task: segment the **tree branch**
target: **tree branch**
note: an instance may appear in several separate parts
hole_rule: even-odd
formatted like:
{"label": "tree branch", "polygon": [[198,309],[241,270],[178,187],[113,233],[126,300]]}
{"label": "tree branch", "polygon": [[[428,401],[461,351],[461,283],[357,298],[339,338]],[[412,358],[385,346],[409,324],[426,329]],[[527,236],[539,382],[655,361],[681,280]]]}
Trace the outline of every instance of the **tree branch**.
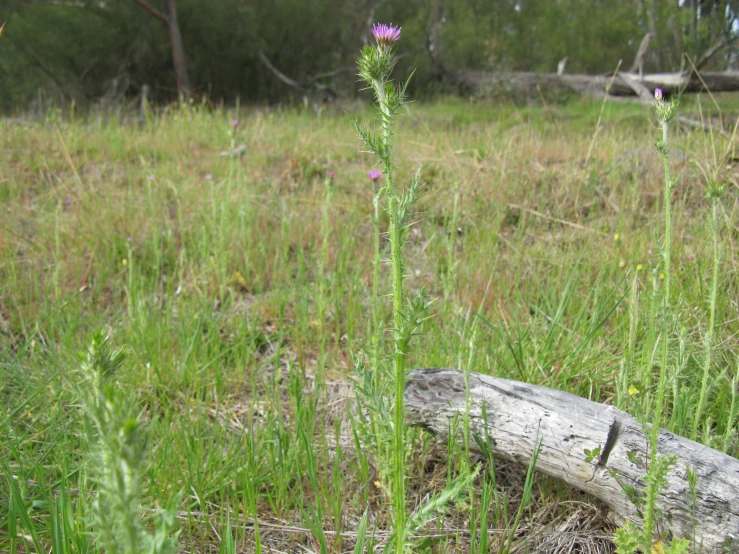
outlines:
{"label": "tree branch", "polygon": [[352,71],[357,68],[354,66],[347,66],[330,71],[322,72],[316,74],[307,79],[307,85],[311,85],[320,79],[333,77],[342,73]]}
{"label": "tree branch", "polygon": [[70,101],[75,99],[74,94],[67,89],[61,78],[56,75],[45,63],[39,56],[22,44],[22,42],[13,40],[13,39],[10,35],[8,39],[27,59],[56,84],[63,95],[67,97]]}
{"label": "tree branch", "polygon": [[274,66],[262,51],[258,51],[258,56],[261,62],[281,81],[287,85],[291,87],[301,91],[305,90],[305,87],[290,78],[283,73]]}
{"label": "tree branch", "polygon": [[695,64],[695,72],[699,71],[713,56],[729,44],[731,40],[724,38],[709,48],[699,59]]}
{"label": "tree branch", "polygon": [[652,37],[652,33],[647,32],[641,42],[634,60],[629,72],[633,73],[638,71],[642,74],[643,63],[643,59],[646,52],[648,48],[649,43]]}
{"label": "tree branch", "polygon": [[136,0],[137,4],[156,18],[168,25],[169,23],[167,17],[161,12],[152,6],[144,0]]}

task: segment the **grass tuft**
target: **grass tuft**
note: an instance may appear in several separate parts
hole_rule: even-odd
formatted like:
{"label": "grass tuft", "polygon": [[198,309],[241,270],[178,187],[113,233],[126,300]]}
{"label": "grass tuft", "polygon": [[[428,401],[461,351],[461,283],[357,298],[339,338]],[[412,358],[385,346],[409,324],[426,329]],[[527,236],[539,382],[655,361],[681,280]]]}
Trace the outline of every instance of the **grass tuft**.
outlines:
{"label": "grass tuft", "polygon": [[[86,453],[103,436],[81,406],[95,401],[93,380],[79,381],[77,354],[100,327],[128,354],[112,381],[99,381],[126,399],[107,423],[138,421],[129,434],[146,435],[145,462],[137,466],[136,510],[122,519],[142,537],[157,535],[156,513],[167,514],[179,549],[191,551],[366,551],[390,543],[394,517],[386,485],[391,474],[367,439],[374,416],[358,409],[351,379],[355,359],[361,357],[369,392],[388,398],[370,370],[394,352],[388,346],[396,315],[388,294],[389,217],[372,202],[378,193],[366,176],[375,159],[364,153],[344,111],[364,121],[370,115],[357,105],[321,114],[286,108],[241,107],[239,113],[196,105],[151,111],[147,126],[133,127],[96,114],[0,122],[0,460],[0,550],[87,552],[97,547],[98,521],[88,532],[96,501],[106,489]],[[423,164],[417,183],[424,193],[407,209],[404,281],[408,297],[425,290],[432,314],[415,337],[409,364],[416,367],[452,367],[545,385],[618,406],[647,422],[652,416],[663,362],[665,269],[661,249],[665,197],[664,168],[649,139],[659,128],[649,108],[588,102],[544,109],[450,100],[411,107],[393,131],[393,160],[398,182],[409,183]],[[737,221],[737,175],[732,136],[674,127],[670,142],[670,175],[683,174],[671,190],[670,301],[662,425],[736,457],[739,383]],[[448,552],[522,550],[568,545],[594,552],[613,551],[613,530],[580,493],[536,475],[523,508],[526,469],[489,461],[460,498],[408,539]],[[409,517],[446,489],[467,462],[463,445],[450,452],[419,430],[407,430],[405,465]],[[736,98],[717,93],[722,118],[735,117]],[[698,102],[683,97],[680,114],[696,115]],[[708,183],[727,184],[720,197],[705,197]],[[392,422],[389,404],[375,416]],[[719,116],[703,106],[706,122]],[[180,491],[178,505],[162,511]],[[123,450],[125,431],[115,439]]]}

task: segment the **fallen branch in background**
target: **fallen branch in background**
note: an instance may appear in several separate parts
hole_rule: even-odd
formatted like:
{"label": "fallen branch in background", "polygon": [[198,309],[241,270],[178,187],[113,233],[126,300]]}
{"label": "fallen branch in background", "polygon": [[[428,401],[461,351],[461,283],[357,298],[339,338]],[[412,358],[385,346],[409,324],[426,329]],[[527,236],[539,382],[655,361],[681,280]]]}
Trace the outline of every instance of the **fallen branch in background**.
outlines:
{"label": "fallen branch in background", "polygon": [[618,72],[615,79],[605,75],[564,74],[567,57],[559,62],[557,73],[510,72],[506,73],[467,72],[449,76],[451,81],[468,88],[478,93],[494,92],[499,89],[520,94],[533,95],[536,90],[544,87],[551,88],[563,88],[581,94],[624,96],[637,95],[643,104],[653,101],[655,89],[659,88],[667,95],[675,93],[695,93],[709,90],[715,92],[739,91],[739,73],[734,71],[698,73],[720,51],[731,44],[731,40],[724,38],[709,48],[692,67],[693,71],[645,74],[643,70],[645,57],[653,33],[647,33],[642,40],[630,70],[626,72]]}
{"label": "fallen branch in background", "polygon": [[[466,72],[449,77],[452,81],[478,94],[494,93],[498,90],[510,93],[536,95],[537,86],[544,88],[565,89],[580,94],[604,95],[611,78],[611,75],[594,75],[521,72],[506,73]],[[703,92],[709,89],[713,92],[739,91],[739,72],[710,72],[702,73],[703,83],[695,74],[681,73],[662,73],[644,74],[641,80],[638,73],[619,72],[608,93],[615,96],[633,96],[641,93],[636,91],[647,90],[652,96],[655,89],[659,88],[668,95],[680,92],[692,93]],[[640,85],[635,91],[634,82]]]}
{"label": "fallen branch in background", "polygon": [[731,137],[732,134],[723,129],[718,125],[713,124],[707,121],[700,121],[681,115],[676,118],[681,124],[687,127],[701,129],[707,131],[714,131],[722,134],[727,137]]}

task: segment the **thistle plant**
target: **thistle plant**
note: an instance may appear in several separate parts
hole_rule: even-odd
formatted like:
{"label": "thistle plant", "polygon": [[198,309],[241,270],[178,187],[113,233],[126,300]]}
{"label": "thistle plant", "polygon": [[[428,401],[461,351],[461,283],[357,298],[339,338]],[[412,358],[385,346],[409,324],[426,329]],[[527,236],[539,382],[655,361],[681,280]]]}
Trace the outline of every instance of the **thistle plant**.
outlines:
{"label": "thistle plant", "polygon": [[[649,451],[650,468],[657,467],[657,452],[659,432],[663,418],[663,409],[666,390],[671,318],[670,304],[671,248],[671,201],[672,191],[678,179],[671,178],[668,141],[669,137],[669,127],[671,120],[675,117],[679,103],[676,99],[666,100],[661,89],[657,88],[655,92],[655,109],[658,121],[661,127],[662,136],[654,143],[663,161],[664,177],[664,216],[665,222],[663,250],[664,268],[664,285],[662,307],[662,318],[663,324],[662,335],[662,357],[657,389],[654,402]],[[651,536],[654,526],[654,507],[659,479],[652,479],[647,489],[647,497],[645,503],[645,535]]]}
{"label": "thistle plant", "polygon": [[112,554],[166,553],[176,550],[170,535],[175,525],[174,510],[164,511],[159,514],[154,534],[145,533],[142,527],[140,501],[143,487],[141,481],[145,466],[147,446],[147,433],[134,409],[133,404],[115,382],[115,377],[125,358],[124,350],[111,348],[107,334],[99,331],[93,337],[80,365],[81,380],[75,390],[84,412],[93,478],[97,485],[97,495],[93,503],[93,515],[91,523],[97,544]]}
{"label": "thistle plant", "polygon": [[664,97],[663,91],[657,87],[655,91],[655,101],[654,105],[658,121],[661,127],[662,136],[654,143],[663,161],[665,196],[664,200],[665,232],[663,249],[665,282],[664,287],[664,297],[665,305],[669,306],[670,292],[671,214],[671,201],[672,191],[679,178],[672,178],[670,170],[669,147],[669,127],[672,120],[676,116],[679,105],[679,100],[673,98],[668,101]]}
{"label": "thistle plant", "polygon": [[647,483],[647,496],[644,515],[644,530],[639,530],[633,522],[627,521],[624,526],[616,531],[614,541],[617,547],[616,554],[632,554],[640,550],[645,553],[684,554],[688,553],[689,543],[688,539],[673,539],[670,544],[664,544],[660,541],[653,543],[652,531],[654,525],[648,525],[648,521],[653,523],[655,517],[654,506],[654,499],[658,491],[666,486],[668,473],[677,461],[676,455],[672,454],[655,458],[645,479]]}
{"label": "thistle plant", "polygon": [[[679,103],[677,99],[666,100],[661,89],[656,88],[654,106],[661,129],[661,137],[654,142],[663,162],[665,190],[664,217],[665,221],[664,240],[662,247],[664,283],[662,302],[662,352],[658,382],[652,410],[652,419],[649,437],[649,473],[645,476],[646,486],[643,501],[643,530],[639,531],[632,523],[618,530],[614,538],[619,554],[629,554],[639,548],[646,552],[650,551],[658,513],[656,501],[659,490],[665,486],[667,473],[677,463],[673,456],[658,456],[658,445],[659,433],[663,420],[663,414],[667,384],[667,371],[669,360],[669,349],[671,326],[670,292],[671,212],[671,201],[672,191],[679,177],[671,178],[668,141],[670,123],[677,113]],[[668,546],[658,543],[662,551],[673,554],[681,553],[687,551],[688,543],[685,539],[675,540]]]}
{"label": "thistle plant", "polygon": [[[409,210],[415,199],[419,183],[419,172],[416,173],[410,185],[402,192],[396,184],[393,157],[393,139],[395,118],[404,100],[408,81],[402,87],[395,87],[390,79],[394,64],[394,43],[400,39],[401,29],[393,25],[375,24],[371,30],[377,44],[365,46],[358,59],[359,76],[373,92],[380,118],[380,127],[378,131],[363,129],[355,122],[355,126],[367,149],[379,159],[385,180],[375,197],[375,218],[378,224],[380,203],[383,196],[390,221],[389,231],[393,314],[394,371],[392,375],[394,394],[393,417],[384,427],[391,436],[391,493],[394,518],[394,531],[395,553],[403,553],[406,547],[407,522],[405,482],[405,417],[404,392],[406,381],[406,363],[410,340],[426,316],[428,303],[422,295],[406,304],[403,287],[404,267],[402,253],[409,224],[407,220]],[[377,181],[382,177],[377,173],[369,173],[370,180]],[[374,383],[372,389],[375,393],[385,388]],[[374,375],[380,376],[379,368],[375,366]],[[376,246],[377,258],[379,242]],[[376,268],[375,277],[379,276]]]}
{"label": "thistle plant", "polygon": [[702,416],[705,405],[708,388],[708,383],[713,351],[713,335],[715,327],[715,320],[719,274],[720,257],[719,238],[719,218],[720,198],[727,186],[712,182],[706,190],[707,197],[711,199],[712,205],[711,229],[713,252],[713,268],[709,304],[709,325],[704,340],[705,349],[703,373],[700,392],[692,429],[691,440],[697,440],[698,429],[701,423]]}
{"label": "thistle plant", "polygon": [[675,117],[679,103],[676,99],[666,100],[661,89],[657,88],[655,92],[655,101],[654,105],[658,121],[661,127],[661,137],[655,141],[655,145],[663,161],[664,179],[664,240],[662,250],[664,265],[664,284],[662,304],[662,356],[656,394],[654,400],[651,429],[649,439],[649,463],[650,471],[647,477],[647,486],[644,513],[644,537],[650,541],[655,528],[656,512],[656,497],[664,481],[659,472],[670,465],[666,460],[662,464],[657,455],[659,433],[662,423],[667,381],[667,371],[669,360],[669,343],[671,322],[670,299],[671,251],[671,201],[672,191],[677,181],[671,177],[669,153],[669,128],[671,120]]}

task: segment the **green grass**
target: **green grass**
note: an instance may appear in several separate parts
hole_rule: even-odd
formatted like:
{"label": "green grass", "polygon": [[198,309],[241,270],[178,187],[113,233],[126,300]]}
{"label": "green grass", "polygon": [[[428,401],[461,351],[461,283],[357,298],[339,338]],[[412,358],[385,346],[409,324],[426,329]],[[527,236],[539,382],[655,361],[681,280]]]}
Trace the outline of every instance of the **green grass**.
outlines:
{"label": "green grass", "polygon": [[[82,435],[83,419],[73,394],[79,357],[95,330],[107,328],[113,346],[127,346],[129,354],[117,381],[134,398],[151,435],[141,503],[147,510],[165,506],[180,493],[178,547],[188,551],[351,551],[362,520],[368,529],[363,545],[386,542],[392,510],[372,460],[361,446],[351,381],[352,354],[364,350],[371,360],[374,256],[373,189],[365,174],[372,166],[343,110],[312,112],[244,107],[239,113],[201,108],[163,111],[141,129],[99,115],[73,119],[60,113],[39,122],[0,122],[0,504],[0,550],[33,551],[66,542],[71,553],[93,548],[83,525],[95,492]],[[460,101],[410,106],[410,117],[400,117],[395,156],[402,183],[422,164],[423,193],[407,250],[407,288],[413,292],[426,285],[434,311],[407,362],[413,367],[455,367],[559,388],[648,418],[658,375],[660,264],[657,245],[663,231],[661,165],[651,142],[659,131],[650,109],[635,105],[607,104],[588,165],[584,165],[600,110],[599,102],[527,108]],[[738,266],[737,172],[727,136],[689,129],[672,135],[671,146],[688,154],[683,177],[672,196],[672,326],[665,416],[671,430],[719,449],[737,456]],[[473,538],[473,547],[499,552],[536,545],[580,508],[581,495],[543,477],[527,483],[527,506],[519,511],[526,471],[504,467],[479,475],[477,492],[427,529],[439,551],[466,552],[474,522],[485,522],[490,536]],[[406,473],[410,510],[457,475],[462,450],[452,445],[450,458],[428,435],[412,431]],[[701,422],[692,421],[702,388],[714,260],[711,200],[704,197],[707,176],[729,184],[719,206],[720,269],[710,361]],[[697,119],[718,113],[708,97],[686,102],[680,112]],[[230,120],[240,118],[234,144],[247,146],[242,158],[218,155],[230,145]],[[381,286],[380,317],[391,327],[390,287]],[[718,95],[725,118],[739,103],[734,95]],[[591,517],[582,536],[613,532]],[[328,202],[325,182],[329,171],[337,173]],[[529,531],[509,541],[514,525]],[[388,283],[389,266],[381,265],[382,283]]]}

